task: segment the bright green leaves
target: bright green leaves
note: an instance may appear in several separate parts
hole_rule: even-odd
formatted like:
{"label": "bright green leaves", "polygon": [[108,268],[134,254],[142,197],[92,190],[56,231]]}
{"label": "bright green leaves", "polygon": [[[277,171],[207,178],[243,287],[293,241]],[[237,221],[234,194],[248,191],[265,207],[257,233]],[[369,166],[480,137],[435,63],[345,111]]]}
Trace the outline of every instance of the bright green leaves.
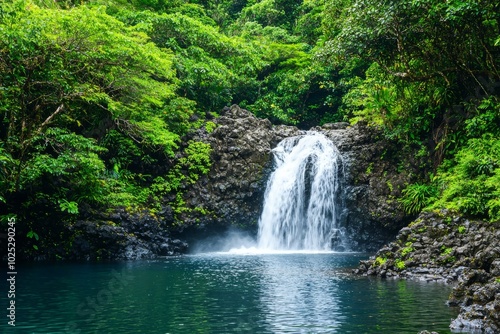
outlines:
{"label": "bright green leaves", "polygon": [[61,210],[61,211],[65,211],[71,214],[78,214],[78,203],[73,201],[70,201],[72,202],[63,199],[59,201],[59,206]]}
{"label": "bright green leaves", "polygon": [[492,133],[500,135],[500,102],[496,96],[491,96],[482,100],[476,108],[474,106],[471,111],[473,116],[465,121],[465,128],[466,132],[469,137],[479,137],[485,133]]}
{"label": "bright green leaves", "polygon": [[26,161],[19,177],[19,189],[45,189],[55,193],[57,197],[64,199],[69,198],[75,201],[100,202],[102,193],[102,184],[100,176],[105,170],[104,162],[97,155],[105,150],[101,147],[96,145],[95,141],[57,128],[51,128],[44,134],[39,136],[34,142],[35,149],[32,153],[31,158]]}
{"label": "bright green leaves", "polygon": [[202,142],[194,141],[189,141],[187,146],[182,154],[182,156],[168,174],[167,182],[170,182],[169,190],[180,190],[180,186],[184,184],[193,184],[198,180],[200,176],[206,174],[210,171],[211,163],[210,157],[211,151],[210,145]]}
{"label": "bright green leaves", "polygon": [[142,138],[141,144],[150,145],[157,147],[162,148],[164,153],[169,157],[173,157],[178,146],[180,139],[179,135],[176,134],[167,130],[167,125],[163,119],[159,117],[151,116],[146,120],[133,123],[138,126],[137,131],[139,137]]}
{"label": "bright green leaves", "polygon": [[247,83],[252,80],[265,65],[258,53],[241,39],[236,37],[231,38],[221,33],[215,27],[207,25],[197,19],[182,14],[177,13],[160,15],[150,14],[149,18],[151,25],[149,32],[152,39],[159,46],[170,48],[176,52],[175,65],[180,85],[177,91],[178,95],[197,102],[197,108],[203,108],[207,111],[219,111],[223,106],[232,104],[234,99],[247,95]]}
{"label": "bright green leaves", "polygon": [[[25,206],[35,205],[41,201],[50,201],[54,206],[63,203],[60,210],[72,214],[78,213],[69,203],[91,203],[108,206],[110,188],[104,186],[107,180],[105,158],[109,154],[92,137],[103,140],[104,144],[112,148],[121,144],[110,144],[106,135],[115,132],[120,134],[114,137],[130,144],[127,151],[118,155],[111,165],[126,166],[141,159],[147,162],[148,153],[141,157],[144,152],[161,152],[163,157],[173,157],[182,136],[193,126],[188,121],[193,112],[184,115],[186,108],[179,110],[175,93],[177,80],[173,66],[173,54],[155,45],[144,32],[143,26],[131,27],[107,14],[104,8],[81,6],[66,10],[51,8],[40,8],[28,1],[17,1],[13,4],[1,4],[0,51],[0,118],[5,127],[0,128],[0,136],[3,142],[0,167],[2,188],[1,199],[7,199],[9,193],[33,191],[33,196],[27,195]],[[188,108],[193,106],[183,102]],[[125,170],[119,174],[127,174]]]}
{"label": "bright green leaves", "polygon": [[441,168],[438,180],[442,187],[442,195],[440,199],[434,206],[437,207],[443,206],[460,211],[466,214],[483,217],[487,217],[492,220],[500,220],[500,138],[487,134],[480,138],[470,139],[465,147],[458,152],[455,157],[455,163],[445,163]]}
{"label": "bright green leaves", "polygon": [[259,1],[250,6],[244,8],[241,14],[241,20],[248,22],[257,22],[263,25],[275,26],[279,25],[280,18],[285,15],[285,11],[277,6],[277,0],[262,0],[264,1]]}
{"label": "bright green leaves", "polygon": [[500,106],[497,97],[491,96],[478,101],[473,100],[466,104],[470,116],[465,122],[465,126],[459,134],[461,138],[453,137],[447,141],[454,141],[454,157],[444,161],[440,167],[435,182],[441,190],[440,198],[432,207],[439,208],[444,207],[456,210],[466,214],[487,218],[491,220],[496,220],[500,219]]}
{"label": "bright green leaves", "polygon": [[[109,117],[135,117],[139,113],[162,107],[166,100],[173,97],[175,76],[172,66],[172,55],[168,52],[160,49],[150,42],[145,34],[126,25],[106,14],[103,8],[88,8],[83,6],[68,10],[41,9],[26,2],[27,9],[22,13],[22,17],[5,23],[6,29],[0,31],[2,41],[8,43],[1,50],[8,62],[5,66],[7,70],[2,81],[6,91],[10,93],[6,102],[10,100],[20,107],[20,117],[13,118],[22,122],[23,117],[47,119],[60,104],[65,107],[64,113],[81,123],[92,122],[93,117],[97,116],[95,109],[107,110]],[[23,135],[30,136],[29,128]],[[61,117],[55,117],[52,123]],[[8,108],[2,104],[3,109]],[[35,122],[30,122],[36,127]]]}
{"label": "bright green leaves", "polygon": [[[186,185],[193,184],[198,181],[201,176],[209,173],[211,166],[211,162],[210,155],[212,150],[209,144],[190,140],[182,153],[182,156],[178,159],[173,167],[166,176],[162,176],[156,177],[148,190],[151,198],[159,202],[163,196],[170,195],[175,195],[174,200],[169,203],[176,215],[190,211],[185,202],[183,196],[183,191]],[[178,217],[176,217],[177,223],[181,224]]]}
{"label": "bright green leaves", "polygon": [[445,159],[435,179],[429,184],[416,183],[408,186],[403,193],[401,201],[407,212],[416,213],[426,207],[448,207],[466,214],[495,219],[499,218],[498,148],[500,120],[497,85],[500,79],[500,50],[496,44],[499,34],[500,14],[497,1],[379,0],[332,0],[326,2],[323,23],[325,42],[316,55],[326,63],[338,67],[342,76],[335,86],[344,86],[345,93],[342,98],[341,112],[352,121],[364,120],[385,130],[386,136],[416,150],[427,152],[436,167]]}
{"label": "bright green leaves", "polygon": [[[376,1],[356,0],[347,2],[347,6],[342,10],[328,6],[327,17],[336,24],[325,24],[327,40],[321,54],[324,58],[334,60],[341,63],[348,62],[355,56],[370,62],[376,62],[384,71],[392,76],[392,81],[399,86],[405,86],[406,82],[430,82],[437,87],[447,86],[457,90],[459,85],[477,85],[479,80],[474,72],[478,71],[499,78],[498,67],[499,50],[493,47],[494,39],[498,37],[498,21],[500,17],[493,1],[478,2],[474,1],[451,1],[445,2],[429,0],[421,1]],[[346,0],[334,2],[345,4]]]}
{"label": "bright green leaves", "polygon": [[[27,233],[26,237],[31,239],[35,239],[37,242],[39,239],[39,237],[37,233],[32,230],[31,230]],[[38,246],[34,244],[33,243],[33,248],[36,250],[38,250]]]}
{"label": "bright green leaves", "polygon": [[417,214],[437,199],[438,193],[437,188],[433,185],[415,183],[408,186],[402,191],[403,195],[400,201],[404,208],[407,213],[412,214]]}
{"label": "bright green leaves", "polygon": [[20,45],[12,51],[19,56],[19,49],[29,49],[36,60],[28,58],[29,66],[24,66],[24,72],[36,69],[35,75],[43,75],[42,82],[33,84],[46,84],[50,90],[56,90],[52,97],[73,100],[80,98],[87,102],[108,104],[112,100],[111,109],[115,109],[119,114],[119,105],[125,103],[147,104],[156,106],[162,104],[163,100],[172,96],[174,88],[165,83],[173,80],[175,74],[171,67],[173,56],[149,42],[146,35],[129,27],[105,13],[103,8],[91,9],[84,6],[69,10],[49,10],[30,6],[21,19],[7,23],[17,36],[11,36],[11,39],[33,44],[25,46]]}
{"label": "bright green leaves", "polygon": [[188,178],[190,183],[193,183],[197,181],[200,175],[207,174],[210,170],[211,165],[210,156],[212,150],[209,144],[201,142],[194,141],[190,141],[187,146],[185,150],[186,156],[180,159],[179,163],[185,167],[189,172]]}
{"label": "bright green leaves", "polygon": [[465,130],[462,134],[464,144],[458,145],[453,160],[445,161],[439,170],[438,179],[439,183],[442,187],[442,194],[435,207],[444,206],[472,215],[488,218],[492,220],[500,220],[500,106],[497,97],[491,96],[478,101],[470,101],[467,108],[471,117],[465,121]]}

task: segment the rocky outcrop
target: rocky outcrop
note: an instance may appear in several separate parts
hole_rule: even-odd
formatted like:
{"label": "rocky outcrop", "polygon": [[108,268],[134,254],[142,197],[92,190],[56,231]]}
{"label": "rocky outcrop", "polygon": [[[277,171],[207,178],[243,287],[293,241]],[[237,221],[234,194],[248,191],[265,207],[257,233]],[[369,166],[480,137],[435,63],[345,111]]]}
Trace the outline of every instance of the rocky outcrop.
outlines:
{"label": "rocky outcrop", "polygon": [[[397,200],[401,195],[401,191],[409,184],[415,182],[416,178],[420,173],[417,162],[412,162],[407,158],[410,153],[402,150],[397,143],[387,141],[379,130],[362,123],[351,126],[346,123],[334,123],[313,129],[322,132],[334,142],[342,154],[345,164],[344,214],[341,221],[353,250],[376,251],[384,244],[393,239],[399,229],[408,224],[411,219],[405,212]],[[402,161],[409,161],[406,165],[402,165]]]}
{"label": "rocky outcrop", "polygon": [[[48,221],[40,221],[38,226],[40,230],[48,231],[40,241],[27,238],[23,240],[27,247],[19,255],[19,259],[32,261],[57,260],[124,260],[151,259],[160,256],[168,256],[185,254],[189,244],[172,235],[168,222],[157,215],[153,214],[146,210],[141,212],[129,212],[124,208],[118,208],[110,212],[96,212],[88,210],[84,206],[84,218],[70,223],[59,224]],[[28,251],[33,247],[37,247],[38,242],[42,242],[43,252],[37,251]],[[58,240],[57,243],[51,240]]]}
{"label": "rocky outcrop", "polygon": [[459,277],[458,284],[454,289],[450,297],[449,304],[460,306],[460,313],[457,318],[451,322],[450,328],[457,331],[477,332],[481,333],[492,334],[500,333],[500,279],[499,273],[487,272],[483,270],[468,269]]}
{"label": "rocky outcrop", "polygon": [[450,297],[449,305],[460,306],[460,314],[451,324],[452,329],[471,331],[478,330],[485,333],[500,333],[500,222],[494,223],[470,220],[446,211],[422,213],[416,220],[400,231],[395,241],[380,249],[375,256],[366,261],[361,261],[356,273],[366,275],[376,275],[382,277],[405,278],[429,281],[443,281],[456,284]]}
{"label": "rocky outcrop", "polygon": [[183,222],[187,225],[196,225],[198,229],[209,229],[216,225],[228,226],[233,225],[256,229],[263,200],[267,179],[272,167],[271,151],[274,146],[285,137],[298,135],[302,132],[295,127],[283,126],[273,126],[269,120],[258,118],[248,111],[235,105],[230,108],[226,108],[222,111],[221,116],[214,121],[217,126],[213,132],[200,131],[195,138],[210,144],[212,148],[212,167],[208,175],[203,177],[185,193],[184,199],[189,207],[193,209],[198,208],[183,217]]}
{"label": "rocky outcrop", "polygon": [[[219,118],[212,120],[216,125],[212,132],[201,129],[187,138],[209,143],[212,149],[211,157],[212,165],[210,172],[200,178],[197,182],[182,189],[182,200],[185,204],[182,210],[175,211],[168,204],[176,199],[176,193],[160,204],[162,210],[154,215],[146,212],[131,213],[122,208],[110,213],[89,212],[82,219],[70,225],[70,230],[60,231],[72,241],[46,255],[49,259],[62,253],[66,259],[104,259],[108,258],[129,259],[145,258],[182,253],[188,248],[182,241],[221,233],[227,228],[237,226],[256,234],[268,177],[272,170],[272,150],[284,138],[306,134],[294,126],[273,126],[269,120],[256,118],[252,113],[234,105],[223,110]],[[343,172],[344,204],[340,222],[348,247],[357,251],[374,251],[394,237],[399,229],[409,221],[396,201],[405,183],[411,183],[416,171],[410,167],[397,165],[402,153],[393,143],[385,141],[378,130],[362,124],[351,126],[346,123],[335,123],[312,129],[323,133],[333,141],[342,153],[344,164]]]}
{"label": "rocky outcrop", "polygon": [[[213,150],[211,158],[213,164],[210,173],[185,192],[184,199],[193,210],[182,218],[185,224],[196,227],[192,230],[206,234],[218,226],[238,225],[256,232],[268,176],[272,170],[272,150],[283,138],[305,134],[294,126],[273,126],[268,120],[256,118],[252,113],[234,105],[224,109],[220,117],[213,121],[218,125],[213,132],[200,131],[195,138],[210,144]],[[349,243],[354,250],[373,251],[395,236],[399,229],[410,221],[396,200],[406,183],[410,183],[417,173],[414,168],[398,165],[397,161],[402,153],[396,145],[383,140],[380,132],[363,124],[351,126],[347,123],[335,123],[312,129],[324,133],[337,145],[344,158],[344,172],[345,207],[341,218],[342,226]]]}
{"label": "rocky outcrop", "polygon": [[178,255],[186,252],[188,244],[178,239],[172,238],[163,222],[148,212],[130,214],[123,209],[119,209],[110,214],[100,214],[100,219],[90,221],[81,220],[70,226],[70,232],[75,236],[65,256],[69,259],[84,259],[88,260],[105,259],[147,259],[162,256]]}

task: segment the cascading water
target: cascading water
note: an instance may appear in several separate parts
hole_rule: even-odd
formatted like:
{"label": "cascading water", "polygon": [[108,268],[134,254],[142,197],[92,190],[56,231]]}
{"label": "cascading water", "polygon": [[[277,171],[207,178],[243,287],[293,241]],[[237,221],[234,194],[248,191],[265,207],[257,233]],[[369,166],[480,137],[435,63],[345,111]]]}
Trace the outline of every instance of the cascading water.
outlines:
{"label": "cascading water", "polygon": [[275,169],[268,182],[265,197],[263,212],[259,222],[259,248],[271,250],[330,250],[337,245],[340,233],[337,224],[341,206],[341,188],[340,175],[342,171],[342,161],[340,153],[331,140],[319,133],[309,132],[305,135],[285,139],[273,150],[275,163]]}

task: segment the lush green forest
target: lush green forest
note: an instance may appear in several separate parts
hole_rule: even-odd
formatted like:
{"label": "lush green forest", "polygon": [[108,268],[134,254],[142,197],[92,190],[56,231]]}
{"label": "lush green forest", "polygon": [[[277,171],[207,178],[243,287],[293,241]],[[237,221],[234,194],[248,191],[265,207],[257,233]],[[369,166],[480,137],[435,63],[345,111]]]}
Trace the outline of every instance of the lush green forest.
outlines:
{"label": "lush green forest", "polygon": [[223,107],[235,103],[276,124],[289,124],[304,128],[335,121],[362,122],[382,128],[387,138],[399,142],[430,162],[425,180],[407,186],[400,202],[411,214],[427,208],[446,208],[489,220],[500,220],[500,2],[493,0],[400,0],[201,0],[197,1],[159,0],[15,0],[0,3],[0,214],[4,223],[14,214],[29,237],[38,239],[42,222],[69,224],[92,212],[124,207],[131,211],[146,208],[154,213],[162,203],[169,203],[176,213],[185,210],[182,194],[184,188],[210,170],[210,145],[192,140],[191,132],[201,128],[213,131],[213,119]]}

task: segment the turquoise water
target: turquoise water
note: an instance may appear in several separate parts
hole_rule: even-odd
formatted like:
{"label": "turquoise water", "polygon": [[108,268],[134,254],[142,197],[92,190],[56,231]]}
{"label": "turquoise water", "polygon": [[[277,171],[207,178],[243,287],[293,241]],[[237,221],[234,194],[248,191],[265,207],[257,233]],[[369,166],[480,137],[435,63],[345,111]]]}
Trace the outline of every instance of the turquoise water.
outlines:
{"label": "turquoise water", "polygon": [[284,254],[250,255],[206,254],[145,261],[113,263],[46,264],[24,265],[17,271],[16,328],[7,328],[5,318],[0,327],[7,333],[408,333],[415,333],[425,329],[447,334],[450,319],[456,315],[456,310],[446,306],[445,301],[451,289],[443,284],[362,278],[350,275],[350,269],[367,256],[359,254]]}

